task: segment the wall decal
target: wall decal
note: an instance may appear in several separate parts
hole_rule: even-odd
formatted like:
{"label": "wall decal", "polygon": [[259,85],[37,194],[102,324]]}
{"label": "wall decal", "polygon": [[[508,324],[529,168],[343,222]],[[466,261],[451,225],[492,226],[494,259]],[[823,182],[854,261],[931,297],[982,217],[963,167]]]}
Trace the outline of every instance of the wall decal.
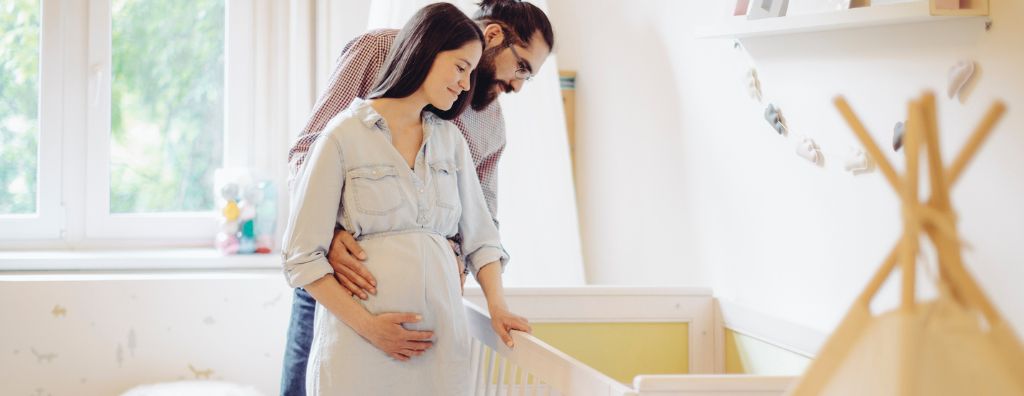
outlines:
{"label": "wall decal", "polygon": [[54,359],[59,356],[55,353],[40,353],[34,347],[30,349],[31,351],[36,358],[38,363],[52,363]]}
{"label": "wall decal", "polygon": [[134,329],[130,329],[128,336],[128,339],[127,343],[129,351],[132,357],[134,357],[134,351],[136,347],[136,337]]}
{"label": "wall decal", "polygon": [[194,375],[196,379],[210,379],[210,377],[214,371],[211,369],[200,370],[196,368],[191,364],[187,364],[189,369]]}
{"label": "wall decal", "polygon": [[51,313],[55,318],[60,317],[66,317],[67,312],[66,308],[59,305],[55,305],[51,312]]}
{"label": "wall decal", "polygon": [[271,300],[267,301],[262,304],[263,308],[266,309],[271,307],[276,304],[282,299],[283,295],[283,293],[279,293]]}

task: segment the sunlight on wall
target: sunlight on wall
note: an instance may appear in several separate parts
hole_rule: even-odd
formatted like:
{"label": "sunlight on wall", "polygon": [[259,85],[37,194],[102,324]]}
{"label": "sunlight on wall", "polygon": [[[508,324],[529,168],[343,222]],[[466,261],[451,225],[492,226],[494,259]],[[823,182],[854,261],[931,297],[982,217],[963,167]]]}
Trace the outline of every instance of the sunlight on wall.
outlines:
{"label": "sunlight on wall", "polygon": [[812,360],[802,355],[794,353],[749,336],[726,329],[725,359],[726,357],[726,373],[733,374],[782,375],[801,375]]}
{"label": "sunlight on wall", "polygon": [[625,384],[631,384],[635,376],[641,374],[680,374],[689,372],[688,327],[687,323],[543,323],[533,325],[533,335],[589,366]]}

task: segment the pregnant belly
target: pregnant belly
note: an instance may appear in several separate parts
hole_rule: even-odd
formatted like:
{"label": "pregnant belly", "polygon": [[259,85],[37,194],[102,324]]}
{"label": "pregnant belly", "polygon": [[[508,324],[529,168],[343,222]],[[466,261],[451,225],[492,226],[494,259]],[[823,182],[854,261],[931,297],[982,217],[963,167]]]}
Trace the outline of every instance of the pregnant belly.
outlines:
{"label": "pregnant belly", "polygon": [[364,263],[377,282],[377,293],[361,303],[373,314],[393,312],[415,313],[422,316],[422,321],[405,325],[408,329],[437,331],[439,323],[447,326],[463,317],[457,265],[448,242],[438,234],[411,232],[363,239],[360,244],[368,256]]}

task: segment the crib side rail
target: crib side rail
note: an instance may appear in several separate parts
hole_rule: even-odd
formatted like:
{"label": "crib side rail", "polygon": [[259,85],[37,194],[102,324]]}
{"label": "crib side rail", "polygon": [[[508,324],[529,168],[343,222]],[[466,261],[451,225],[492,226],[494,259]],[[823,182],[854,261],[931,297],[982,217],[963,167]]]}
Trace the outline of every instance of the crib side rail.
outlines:
{"label": "crib side rail", "polygon": [[777,376],[733,374],[699,375],[640,375],[635,377],[633,385],[639,396],[691,396],[718,395],[741,396],[762,396],[783,395],[790,386],[796,381],[797,377],[793,376]]}
{"label": "crib side rail", "polygon": [[515,349],[510,349],[502,343],[492,329],[489,316],[483,309],[468,301],[464,301],[470,332],[473,338],[472,357],[472,372],[474,380],[474,395],[537,395],[592,396],[636,396],[635,392],[628,387],[571,357],[531,335],[513,331]]}

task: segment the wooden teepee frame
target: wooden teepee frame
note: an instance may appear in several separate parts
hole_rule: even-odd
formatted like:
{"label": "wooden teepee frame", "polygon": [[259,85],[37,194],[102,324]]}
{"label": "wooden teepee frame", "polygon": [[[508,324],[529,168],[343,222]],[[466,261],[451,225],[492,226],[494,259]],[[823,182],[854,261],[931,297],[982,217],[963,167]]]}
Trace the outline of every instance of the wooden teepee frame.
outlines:
{"label": "wooden teepee frame", "polygon": [[[904,230],[903,235],[844,317],[804,375],[788,393],[800,396],[821,394],[867,329],[877,318],[872,316],[869,307],[870,302],[898,265],[901,270],[901,300],[898,314],[910,318],[920,306],[915,297],[916,261],[921,235],[930,239],[938,254],[938,288],[947,292],[962,307],[976,318],[979,311],[987,324],[988,332],[983,336],[999,347],[998,363],[1024,371],[1024,349],[1012,330],[964,267],[956,224],[956,216],[952,208],[949,191],[1005,111],[1005,106],[1000,102],[994,103],[949,168],[945,168],[941,160],[934,94],[926,93],[920,99],[909,102],[907,128],[905,137],[906,175],[898,175],[842,96],[838,97],[833,102],[901,200]],[[903,395],[918,394],[913,377],[918,372],[919,352],[914,342],[902,342],[893,355],[898,361],[898,383],[892,393]],[[931,196],[922,202],[918,195],[919,155],[921,148],[926,149]],[[911,320],[902,320],[898,326],[901,340],[912,340],[916,334]],[[1014,394],[1024,394],[1024,375],[1016,377]]]}

